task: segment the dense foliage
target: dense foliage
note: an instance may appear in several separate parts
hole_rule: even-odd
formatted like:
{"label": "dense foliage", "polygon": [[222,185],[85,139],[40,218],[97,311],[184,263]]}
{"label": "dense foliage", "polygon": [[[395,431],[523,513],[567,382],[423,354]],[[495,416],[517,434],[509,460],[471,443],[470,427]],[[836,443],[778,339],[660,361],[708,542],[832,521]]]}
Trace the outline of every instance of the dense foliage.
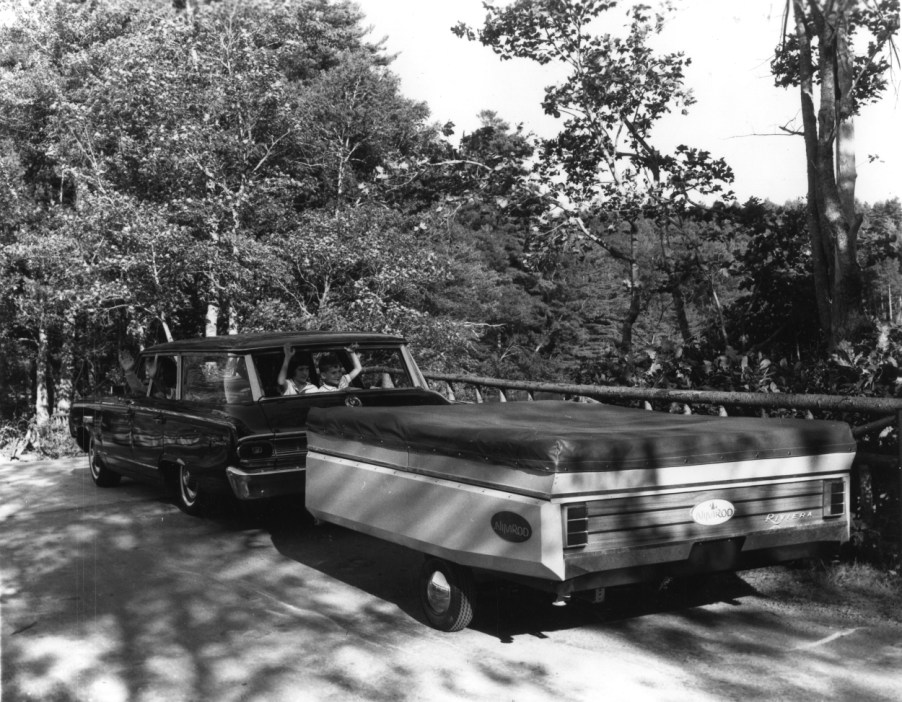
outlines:
{"label": "dense foliage", "polygon": [[[833,133],[806,131],[818,181],[804,204],[732,200],[730,166],[702,149],[681,145],[667,153],[656,147],[654,126],[668,112],[688,112],[693,105],[683,73],[692,56],[657,53],[654,38],[666,28],[667,5],[659,12],[631,3],[623,23],[613,0],[515,0],[502,7],[488,4],[485,26],[451,30],[459,36],[484,43],[504,59],[511,56],[565,67],[565,78],[545,91],[547,114],[561,119],[559,134],[541,141],[487,110],[474,133],[454,135],[454,125],[432,123],[427,107],[403,96],[389,56],[366,39],[363,16],[350,0],[251,1],[38,0],[17,6],[13,23],[0,27],[0,451],[33,442],[51,454],[60,448],[63,421],[73,397],[118,380],[117,352],[170,338],[271,329],[355,329],[394,332],[409,337],[424,368],[519,379],[764,392],[901,394],[902,277],[899,264],[902,205],[854,203],[846,187],[840,205],[830,170]],[[881,0],[872,12],[843,14],[844,31],[869,30],[875,37],[868,54],[857,58],[855,90],[840,93],[835,116],[848,154],[850,115],[885,88],[879,47],[890,43],[898,26],[898,0]],[[847,49],[825,33],[815,0],[792,0],[798,30],[779,49],[772,68],[780,86],[801,86],[803,104],[818,78],[811,73],[814,56]],[[869,438],[869,450],[884,451],[895,437],[887,432]],[[848,159],[838,165],[839,187],[854,174]],[[833,297],[845,305],[842,319],[824,312]],[[886,501],[890,491],[873,484],[874,499]],[[824,202],[843,217],[825,220]],[[855,531],[881,527],[872,519]]]}
{"label": "dense foliage", "polygon": [[[610,33],[595,30],[614,19],[615,2],[516,2],[490,9],[484,28],[456,27],[457,34],[484,42],[501,55],[560,62],[572,69],[561,84],[547,89],[545,111],[563,118],[560,134],[540,141],[487,110],[474,133],[455,135],[453,125],[432,123],[426,106],[403,97],[388,55],[365,38],[364,17],[345,0],[188,4],[115,0],[88,3],[42,0],[20,8],[14,22],[0,30],[0,316],[0,375],[3,418],[48,424],[73,398],[116,376],[116,350],[199,334],[290,328],[368,329],[406,334],[426,368],[517,378],[728,389],[894,392],[885,368],[895,352],[894,336],[871,332],[828,355],[818,315],[804,203],[733,202],[727,163],[688,145],[665,154],[654,145],[654,126],[663,113],[692,107],[683,72],[689,55],[655,53],[652,40],[666,25],[664,16],[635,5]],[[897,257],[902,208],[896,201],[859,206],[863,217],[858,233],[865,311],[873,321],[894,325],[901,310]],[[835,370],[842,354],[856,358],[854,380]]]}

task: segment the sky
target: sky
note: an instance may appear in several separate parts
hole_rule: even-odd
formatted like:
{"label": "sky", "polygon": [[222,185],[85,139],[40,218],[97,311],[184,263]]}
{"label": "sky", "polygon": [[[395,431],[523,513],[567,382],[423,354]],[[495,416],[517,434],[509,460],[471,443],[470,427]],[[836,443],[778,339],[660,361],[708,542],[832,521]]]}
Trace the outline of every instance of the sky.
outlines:
{"label": "sky", "polygon": [[[672,116],[653,133],[659,148],[681,144],[709,150],[713,156],[725,158],[736,174],[733,189],[741,202],[752,196],[781,203],[805,196],[806,182],[804,145],[801,137],[788,135],[779,128],[784,125],[800,126],[799,91],[775,88],[768,64],[780,37],[785,0],[675,0],[679,9],[660,37],[664,51],[682,50],[693,60],[685,80],[697,99],[687,116]],[[391,68],[400,78],[403,95],[428,104],[435,122],[454,121],[458,135],[478,128],[478,112],[488,108],[512,125],[523,124],[525,130],[547,138],[558,132],[559,122],[543,114],[540,106],[545,86],[560,80],[560,70],[523,60],[501,61],[489,48],[455,37],[449,29],[460,20],[478,29],[486,15],[481,0],[356,0],[372,29],[370,39],[384,39],[387,52],[398,55]],[[858,167],[857,198],[870,203],[902,196],[902,141],[900,137],[902,73],[896,64],[889,89],[879,104],[865,107],[856,122],[856,146]],[[625,16],[625,8],[618,7],[606,15],[619,23]]]}

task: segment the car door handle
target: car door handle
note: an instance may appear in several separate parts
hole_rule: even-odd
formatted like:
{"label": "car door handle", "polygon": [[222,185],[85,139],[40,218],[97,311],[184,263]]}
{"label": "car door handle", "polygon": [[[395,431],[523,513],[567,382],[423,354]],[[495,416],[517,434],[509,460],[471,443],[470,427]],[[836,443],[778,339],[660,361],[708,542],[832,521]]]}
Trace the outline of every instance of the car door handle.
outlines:
{"label": "car door handle", "polygon": [[155,423],[160,424],[165,423],[166,419],[166,417],[162,414],[157,414],[155,415],[154,416],[154,421]]}

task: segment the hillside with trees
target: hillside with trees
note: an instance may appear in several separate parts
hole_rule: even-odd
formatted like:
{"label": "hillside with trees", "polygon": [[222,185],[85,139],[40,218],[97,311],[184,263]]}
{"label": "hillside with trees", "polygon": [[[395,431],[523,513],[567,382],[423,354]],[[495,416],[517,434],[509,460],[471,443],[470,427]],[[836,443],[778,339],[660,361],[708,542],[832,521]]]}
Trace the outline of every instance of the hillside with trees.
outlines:
{"label": "hillside with trees", "polygon": [[426,369],[536,380],[737,390],[896,394],[902,293],[899,259],[902,208],[898,200],[863,204],[854,198],[853,119],[860,106],[883,95],[899,16],[898,0],[868,4],[832,3],[838,15],[825,16],[819,2],[794,0],[773,66],[776,85],[799,91],[811,171],[807,200],[780,204],[755,199],[738,203],[731,194],[732,171],[723,158],[687,143],[667,152],[655,140],[655,127],[666,113],[692,110],[694,99],[684,74],[692,52],[659,53],[653,40],[665,27],[667,10],[599,1],[488,4],[484,27],[449,27],[463,40],[479,41],[501,56],[562,65],[567,75],[547,90],[543,108],[561,124],[554,137],[542,140],[514,125],[518,116],[485,111],[472,134],[433,121],[427,106],[404,97],[385,48],[367,40],[366,19],[349,0],[210,2],[40,0],[20,7],[14,21],[0,29],[0,369],[2,422],[32,424],[42,434],[64,416],[72,399],[118,379],[117,351],[181,337],[277,329],[361,329],[404,334]]}

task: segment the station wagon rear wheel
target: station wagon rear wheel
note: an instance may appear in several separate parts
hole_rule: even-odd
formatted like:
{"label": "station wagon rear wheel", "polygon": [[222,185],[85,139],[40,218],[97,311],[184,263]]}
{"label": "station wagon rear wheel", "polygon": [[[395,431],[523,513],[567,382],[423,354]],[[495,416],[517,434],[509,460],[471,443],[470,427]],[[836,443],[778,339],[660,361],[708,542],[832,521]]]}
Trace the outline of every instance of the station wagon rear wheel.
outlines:
{"label": "station wagon rear wheel", "polygon": [[91,477],[95,485],[99,487],[113,487],[119,484],[121,480],[121,475],[112,471],[105,467],[102,460],[98,454],[96,446],[95,439],[92,437],[89,442],[88,451],[88,463]]}
{"label": "station wagon rear wheel", "polygon": [[459,631],[467,626],[472,619],[475,586],[471,571],[467,568],[434,558],[427,558],[422,568],[419,586],[420,601],[429,624],[439,630],[449,632]]}

